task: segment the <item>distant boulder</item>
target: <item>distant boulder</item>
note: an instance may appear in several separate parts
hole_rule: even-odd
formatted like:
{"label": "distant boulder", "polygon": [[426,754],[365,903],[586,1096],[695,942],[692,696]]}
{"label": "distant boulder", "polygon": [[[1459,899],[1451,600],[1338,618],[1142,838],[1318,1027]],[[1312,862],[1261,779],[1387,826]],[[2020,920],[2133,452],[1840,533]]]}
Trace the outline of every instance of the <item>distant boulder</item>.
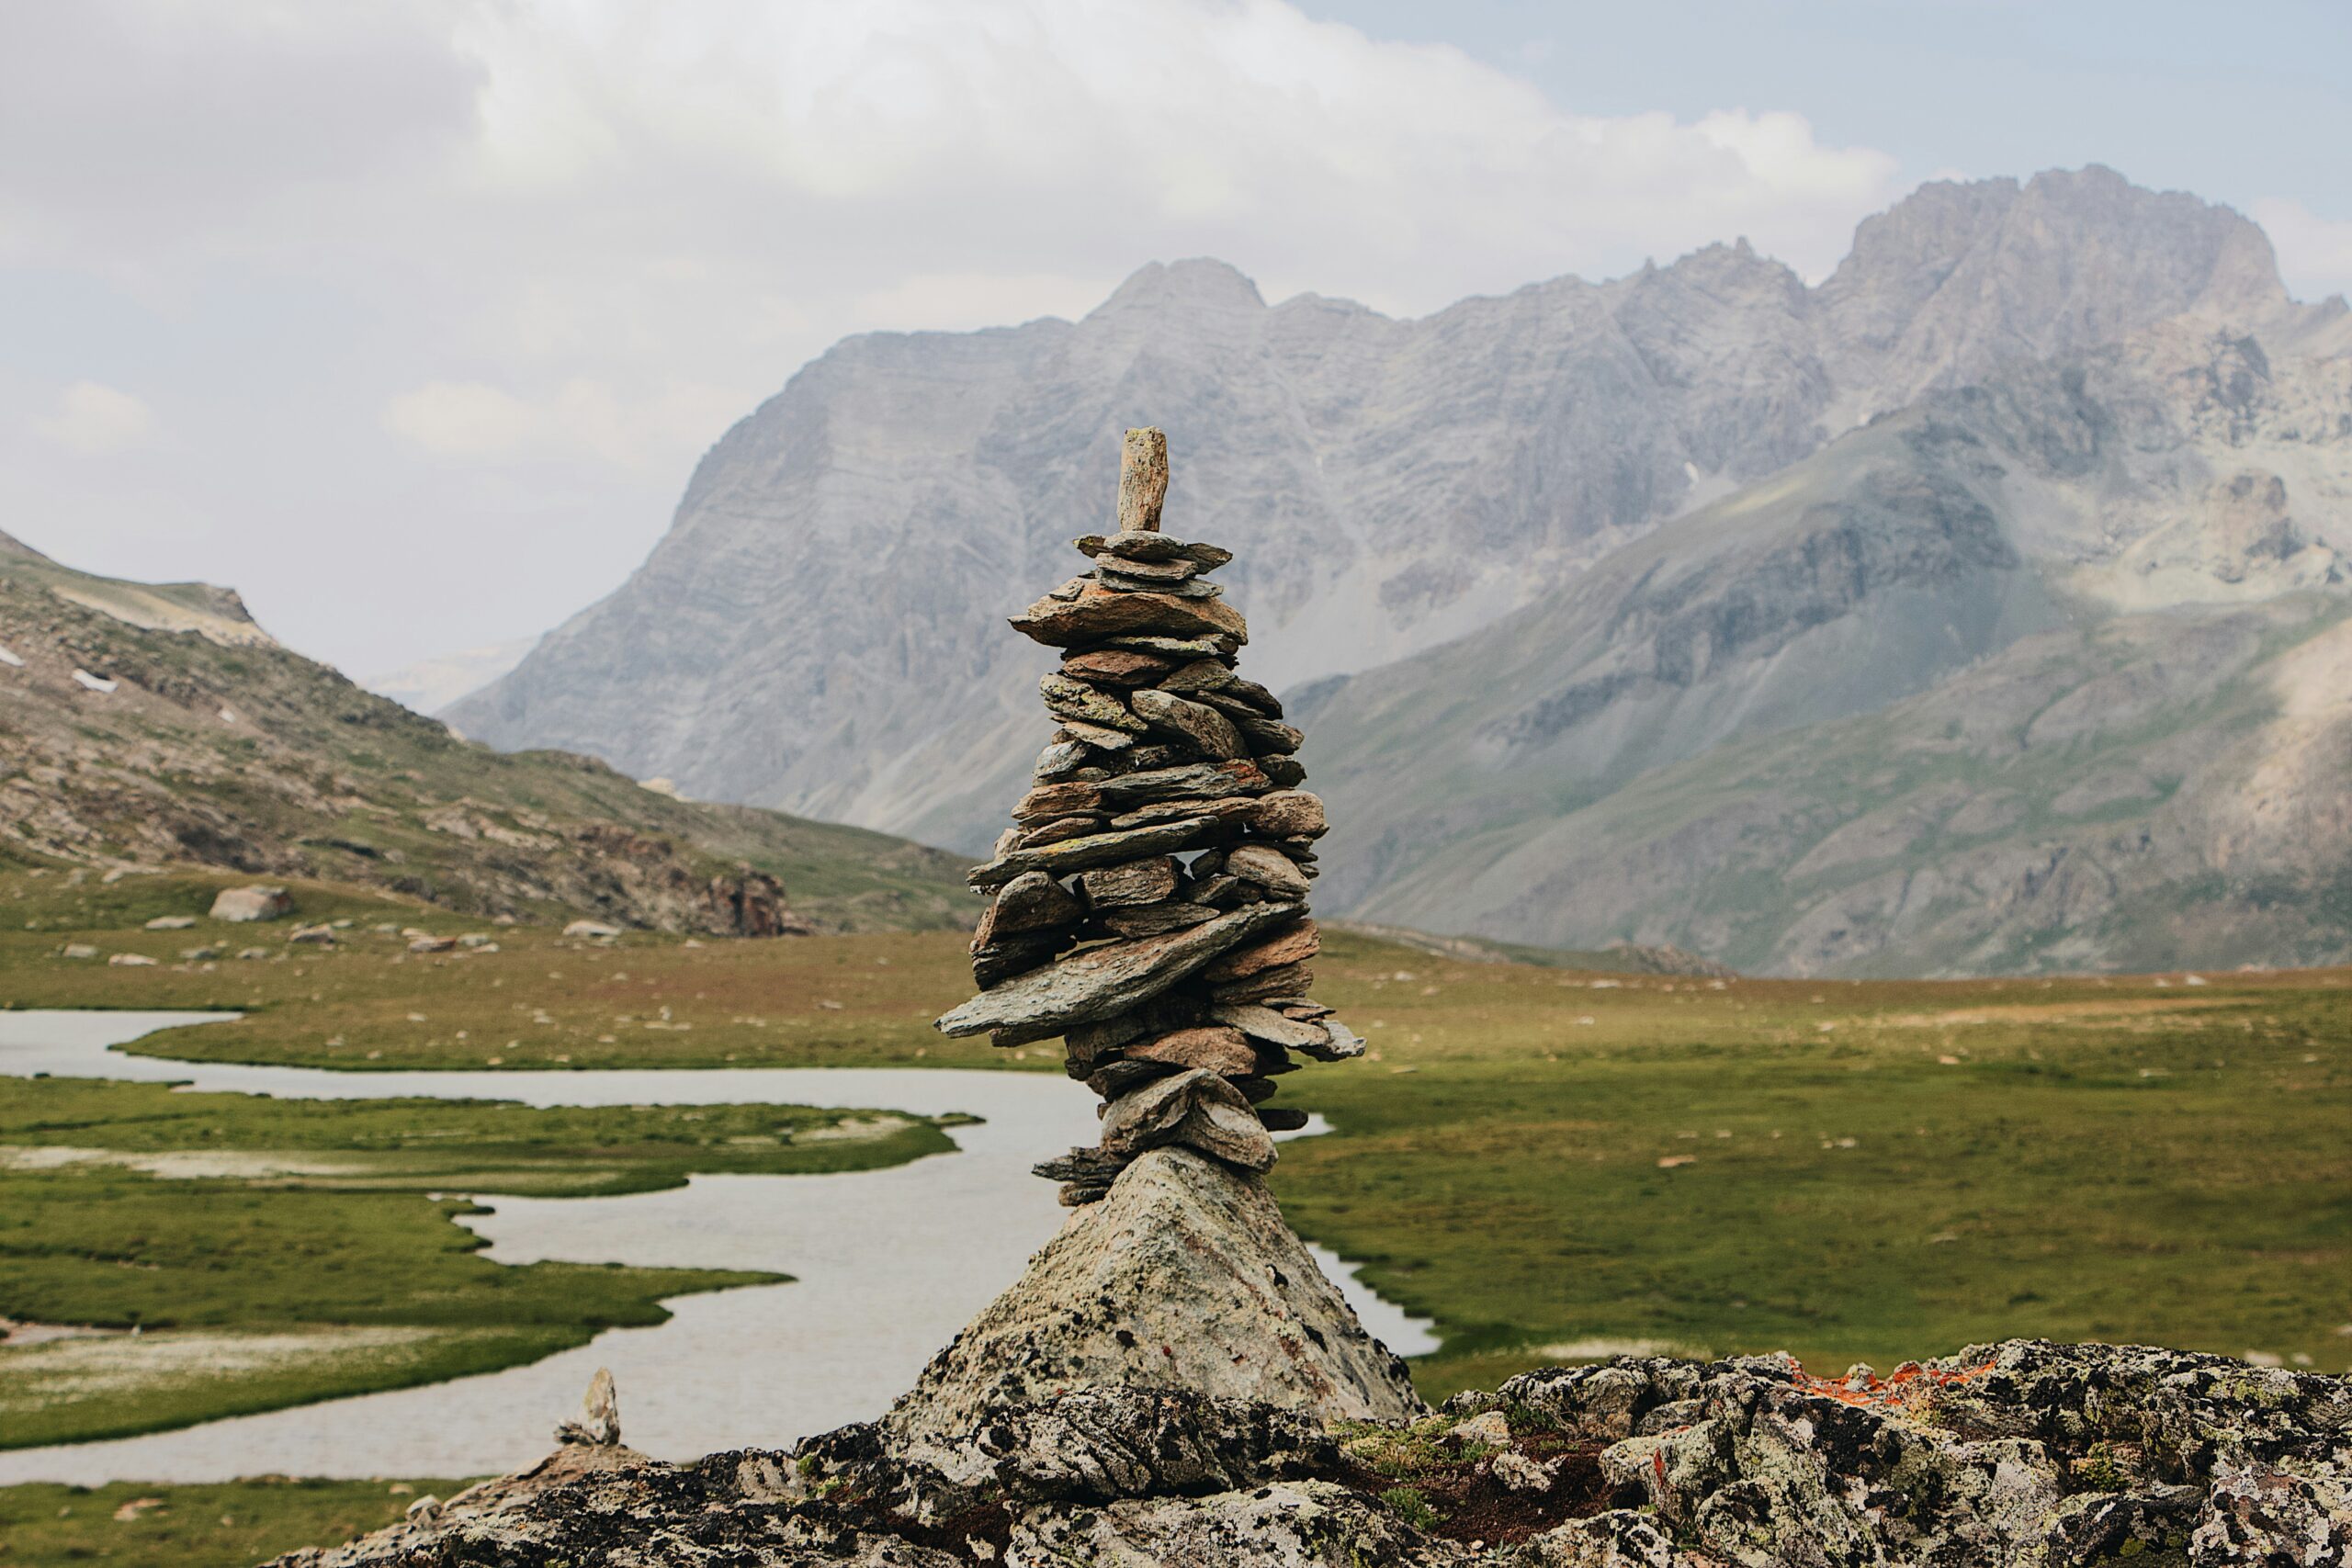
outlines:
{"label": "distant boulder", "polygon": [[274,920],[290,916],[294,910],[293,901],[286,887],[261,885],[251,885],[224,889],[217,896],[209,911],[210,918],[217,920],[242,922]]}

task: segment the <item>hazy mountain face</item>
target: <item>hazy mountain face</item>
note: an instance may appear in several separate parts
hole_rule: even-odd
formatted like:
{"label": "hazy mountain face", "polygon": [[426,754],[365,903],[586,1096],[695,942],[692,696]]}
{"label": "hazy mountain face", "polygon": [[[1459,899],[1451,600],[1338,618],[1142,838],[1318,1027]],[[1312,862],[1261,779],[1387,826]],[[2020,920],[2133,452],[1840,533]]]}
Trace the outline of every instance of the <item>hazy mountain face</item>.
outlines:
{"label": "hazy mountain face", "polygon": [[1670,524],[1492,628],[1314,694],[1309,761],[1332,810],[1329,896],[1370,918],[1584,948],[1620,939],[1685,945],[1751,969],[1838,973],[2324,960],[2352,953],[2352,643],[2344,557],[2289,506],[2288,468],[2338,542],[2352,510],[2352,378],[2343,361],[2264,364],[2253,344],[2180,325],[2074,360],[2025,365],[1883,418],[1768,479]]}
{"label": "hazy mountain face", "polygon": [[1310,296],[1269,308],[1241,276],[1213,261],[1146,267],[1088,318],[975,333],[856,337],[811,364],[705,457],[667,536],[628,583],[549,636],[513,673],[452,709],[453,723],[494,743],[584,749],[703,797],[760,801],[978,849],[1040,739],[1029,697],[1045,661],[1001,625],[1049,581],[1069,536],[1102,525],[1123,427],[1157,423],[1172,434],[1171,528],[1247,547],[1227,588],[1252,620],[1252,675],[1317,699],[1316,777],[1335,780],[1334,888],[1385,917],[1516,938],[1556,935],[1557,885],[1475,893],[1429,869],[1460,840],[1582,809],[1637,777],[1747,738],[1883,711],[2072,616],[2325,592],[2345,513],[2343,320],[2288,302],[2259,231],[2233,213],[2093,171],[1928,188],[1860,227],[1852,255],[1818,288],[1738,244],[1602,285],[1562,278],[1408,322]]}

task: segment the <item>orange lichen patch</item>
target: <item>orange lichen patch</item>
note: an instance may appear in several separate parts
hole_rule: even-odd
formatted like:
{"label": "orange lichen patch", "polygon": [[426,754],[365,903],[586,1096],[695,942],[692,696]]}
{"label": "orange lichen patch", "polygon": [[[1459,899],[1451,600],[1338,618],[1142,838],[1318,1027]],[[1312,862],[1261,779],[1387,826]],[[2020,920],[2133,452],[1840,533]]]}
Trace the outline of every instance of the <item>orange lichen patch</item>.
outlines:
{"label": "orange lichen patch", "polygon": [[1967,1382],[1993,1369],[1992,1361],[1959,1371],[1946,1371],[1906,1361],[1883,1380],[1871,1374],[1858,1389],[1849,1379],[1827,1379],[1799,1371],[1792,1381],[1801,1390],[1859,1407],[1886,1409],[1917,1403],[1920,1397],[1940,1389]]}

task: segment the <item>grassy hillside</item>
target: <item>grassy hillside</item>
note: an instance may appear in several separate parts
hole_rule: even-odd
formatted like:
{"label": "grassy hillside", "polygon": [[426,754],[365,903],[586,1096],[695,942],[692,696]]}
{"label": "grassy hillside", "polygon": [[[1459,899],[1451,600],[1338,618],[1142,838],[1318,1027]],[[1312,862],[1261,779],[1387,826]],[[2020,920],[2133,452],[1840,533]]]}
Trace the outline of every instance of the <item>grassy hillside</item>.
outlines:
{"label": "grassy hillside", "polygon": [[745,929],[744,898],[759,903],[775,877],[792,913],[820,930],[937,929],[967,922],[973,909],[957,859],[889,836],[754,809],[687,803],[652,792],[592,760],[557,752],[496,753],[355,686],[336,672],[278,647],[245,617],[233,594],[196,584],[152,588],[75,573],[21,549],[0,552],[0,644],[18,663],[0,660],[0,863],[79,865],[99,871],[197,864],[268,879],[315,878],[361,885],[481,918],[552,919],[588,914],[625,925],[721,933]]}

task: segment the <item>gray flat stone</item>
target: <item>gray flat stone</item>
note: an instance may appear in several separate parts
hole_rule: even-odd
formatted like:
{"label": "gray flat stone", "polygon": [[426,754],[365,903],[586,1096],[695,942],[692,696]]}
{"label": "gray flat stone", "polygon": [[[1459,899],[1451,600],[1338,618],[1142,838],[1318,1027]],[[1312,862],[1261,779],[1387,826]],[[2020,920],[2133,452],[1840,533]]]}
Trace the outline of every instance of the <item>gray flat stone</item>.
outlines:
{"label": "gray flat stone", "polygon": [[1216,819],[1201,816],[1149,827],[1103,833],[1049,844],[1004,850],[996,859],[967,873],[967,883],[976,887],[999,887],[1026,872],[1039,871],[1057,878],[1076,871],[1189,847],[1202,832],[1216,826]]}
{"label": "gray flat stone", "polygon": [[1057,1027],[1107,1017],[1156,997],[1252,935],[1296,917],[1301,908],[1294,903],[1250,905],[1199,925],[1161,935],[1084,950],[976,997],[936,1021],[935,1026],[949,1036],[967,1036],[994,1030]]}

